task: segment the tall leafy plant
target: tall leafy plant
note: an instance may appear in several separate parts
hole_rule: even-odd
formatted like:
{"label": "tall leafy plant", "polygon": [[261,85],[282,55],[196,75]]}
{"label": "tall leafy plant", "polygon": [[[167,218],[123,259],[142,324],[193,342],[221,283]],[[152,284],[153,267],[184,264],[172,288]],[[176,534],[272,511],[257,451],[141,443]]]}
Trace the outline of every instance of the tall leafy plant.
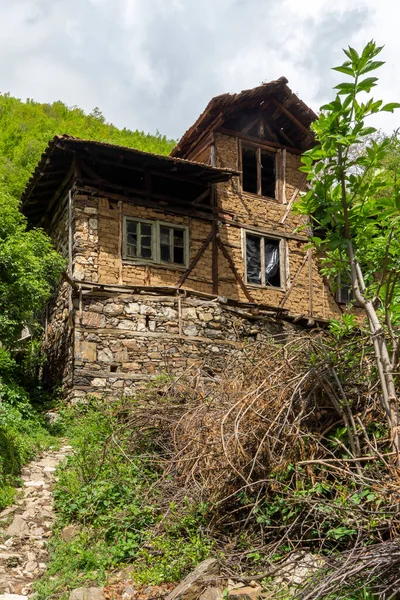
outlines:
{"label": "tall leafy plant", "polygon": [[387,111],[391,112],[400,107],[399,103],[384,104],[382,100],[374,100],[370,93],[379,80],[370,74],[384,65],[377,58],[382,49],[371,40],[360,54],[352,47],[345,50],[346,60],[334,70],[349,76],[349,80],[336,86],[337,94],[333,101],[321,107],[321,114],[313,126],[317,143],[314,148],[304,153],[301,170],[306,173],[310,188],[297,207],[299,211],[310,216],[315,225],[312,241],[324,257],[325,270],[330,276],[349,275],[355,300],[365,311],[375,355],[381,390],[381,400],[391,432],[392,444],[399,465],[400,429],[398,395],[394,373],[398,365],[399,345],[396,329],[399,318],[398,292],[400,277],[400,183],[397,178],[397,161],[390,162],[390,152],[396,144],[396,140],[380,139],[374,127],[366,126],[367,119],[374,114]]}

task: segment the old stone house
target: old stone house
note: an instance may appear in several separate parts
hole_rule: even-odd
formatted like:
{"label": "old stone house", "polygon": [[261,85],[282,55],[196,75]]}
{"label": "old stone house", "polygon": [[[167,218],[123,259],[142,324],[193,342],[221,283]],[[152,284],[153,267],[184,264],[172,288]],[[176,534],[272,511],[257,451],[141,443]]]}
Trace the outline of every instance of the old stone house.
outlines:
{"label": "old stone house", "polygon": [[210,377],[219,371],[227,353],[239,351],[245,342],[298,326],[316,326],[340,314],[340,306],[319,272],[318,263],[307,245],[304,219],[290,210],[305,185],[304,175],[299,171],[301,153],[315,143],[309,126],[316,116],[288,87],[285,78],[234,95],[226,94],[213,98],[192,127],[187,131],[168,158],[112,145],[59,135],[49,143],[23,195],[23,210],[32,225],[44,227],[68,261],[68,270],[61,285],[47,309],[45,327],[45,345],[48,355],[46,378],[50,386],[61,381],[66,395],[77,396],[88,393],[128,393],[141,381],[166,371],[178,374],[192,366],[204,365]]}

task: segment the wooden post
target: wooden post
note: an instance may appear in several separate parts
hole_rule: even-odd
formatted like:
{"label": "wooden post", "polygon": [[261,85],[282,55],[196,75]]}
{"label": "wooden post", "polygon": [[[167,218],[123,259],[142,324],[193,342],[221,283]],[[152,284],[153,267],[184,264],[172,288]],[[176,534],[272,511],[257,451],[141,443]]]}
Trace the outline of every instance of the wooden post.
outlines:
{"label": "wooden post", "polygon": [[71,279],[73,275],[73,246],[72,223],[72,193],[71,188],[68,193],[68,274]]}
{"label": "wooden post", "polygon": [[123,213],[122,206],[123,204],[121,200],[118,203],[119,227],[119,237],[118,250],[119,254],[118,261],[119,272],[118,277],[118,283],[121,284],[123,283]]}
{"label": "wooden post", "polygon": [[262,195],[262,175],[261,154],[261,149],[257,148],[256,154],[257,158],[257,193],[258,195]]}
{"label": "wooden post", "polygon": [[313,287],[312,266],[312,252],[311,248],[307,250],[308,260],[308,264],[309,286],[309,316],[313,316]]}

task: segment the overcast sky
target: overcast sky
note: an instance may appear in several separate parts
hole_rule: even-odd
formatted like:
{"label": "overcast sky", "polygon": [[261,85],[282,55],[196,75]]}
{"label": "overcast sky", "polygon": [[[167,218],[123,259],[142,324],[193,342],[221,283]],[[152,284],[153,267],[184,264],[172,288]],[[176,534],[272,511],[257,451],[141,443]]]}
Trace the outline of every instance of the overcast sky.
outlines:
{"label": "overcast sky", "polygon": [[[89,112],[97,105],[108,120],[119,126],[153,133],[157,130],[176,139],[192,124],[212,96],[227,92],[236,92],[285,75],[291,88],[315,110],[332,96],[331,87],[341,79],[329,68],[342,62],[341,48],[350,44],[360,49],[371,37],[384,46],[383,59],[387,61],[380,74],[381,84],[375,95],[389,101],[400,101],[400,2],[393,0],[0,0],[0,91],[25,99],[29,97],[41,102],[63,101],[68,105],[77,105]],[[400,114],[388,115],[377,124],[389,132],[400,125]]]}

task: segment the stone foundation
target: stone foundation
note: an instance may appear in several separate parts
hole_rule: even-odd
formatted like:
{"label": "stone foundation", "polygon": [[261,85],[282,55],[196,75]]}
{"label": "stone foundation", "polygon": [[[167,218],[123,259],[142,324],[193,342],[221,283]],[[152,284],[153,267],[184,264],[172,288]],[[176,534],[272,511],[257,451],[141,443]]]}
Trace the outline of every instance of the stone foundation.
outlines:
{"label": "stone foundation", "polygon": [[218,301],[200,298],[193,295],[165,295],[135,294],[126,292],[93,290],[74,294],[74,352],[71,381],[63,387],[65,394],[72,398],[90,394],[114,396],[133,393],[139,386],[146,385],[149,379],[165,374],[176,377],[190,368],[199,369],[205,378],[214,378],[223,370],[227,357],[241,354],[248,343],[265,340],[273,335],[280,335],[284,341],[298,328],[294,325],[277,319],[261,311],[257,316]]}

